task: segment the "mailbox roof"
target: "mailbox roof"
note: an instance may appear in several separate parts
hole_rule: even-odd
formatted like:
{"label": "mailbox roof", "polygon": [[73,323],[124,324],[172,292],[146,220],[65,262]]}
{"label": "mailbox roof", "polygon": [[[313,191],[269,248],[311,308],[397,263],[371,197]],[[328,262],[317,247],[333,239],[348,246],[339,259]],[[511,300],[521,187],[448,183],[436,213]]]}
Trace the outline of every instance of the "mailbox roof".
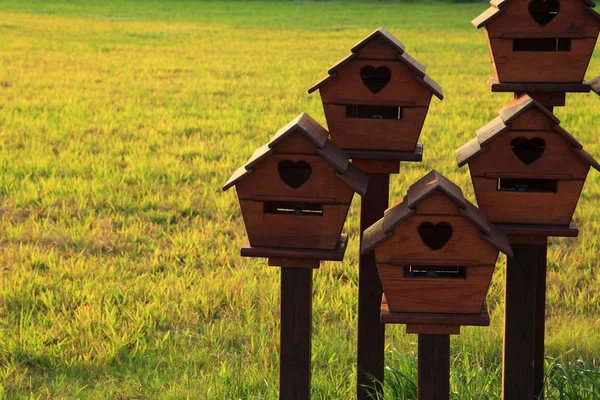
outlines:
{"label": "mailbox roof", "polygon": [[437,191],[441,192],[457,204],[460,214],[468,220],[480,230],[481,237],[497,249],[510,256],[514,255],[508,240],[503,232],[489,223],[484,214],[464,197],[461,189],[441,174],[434,170],[422,178],[410,187],[404,199],[384,212],[384,217],[365,231],[363,235],[363,242],[361,253],[366,254],[372,251],[382,243],[392,236],[397,227],[416,213],[416,209],[418,204]]}
{"label": "mailbox roof", "polygon": [[497,138],[503,133],[511,129],[510,123],[530,109],[535,108],[540,111],[549,119],[553,122],[553,130],[562,136],[572,144],[574,152],[591,166],[600,171],[600,164],[588,153],[583,148],[582,144],[575,139],[572,135],[560,126],[560,120],[542,105],[527,95],[517,99],[513,100],[500,110],[498,117],[477,131],[477,136],[468,142],[456,151],[457,160],[459,167],[464,166],[488,149],[487,145]]}
{"label": "mailbox roof", "polygon": [[373,39],[378,38],[382,39],[397,51],[397,58],[411,69],[417,75],[419,82],[441,100],[443,99],[443,89],[432,79],[425,73],[426,67],[411,56],[405,52],[405,46],[386,30],[381,27],[355,45],[351,50],[351,54],[341,60],[329,69],[328,76],[312,87],[308,91],[309,94],[319,89],[337,77],[338,70],[359,57],[359,53],[361,48]]}
{"label": "mailbox roof", "polygon": [[316,153],[322,157],[327,161],[336,169],[339,178],[349,186],[356,192],[362,196],[366,193],[368,181],[368,176],[355,166],[349,162],[347,155],[338,147],[328,139],[329,133],[322,126],[306,113],[303,113],[280,129],[269,142],[256,150],[245,165],[236,170],[222,188],[224,192],[252,173],[254,167],[267,157],[275,152],[277,144],[293,133],[297,131],[314,143],[317,148]]}
{"label": "mailbox roof", "polygon": [[[489,8],[475,19],[471,21],[472,25],[479,29],[484,26],[485,26],[494,19],[501,15],[503,13],[504,9],[512,0],[491,0],[490,3],[491,7]],[[587,8],[588,11],[595,17],[600,20],[600,15],[593,8],[596,4],[590,0],[581,0]]]}

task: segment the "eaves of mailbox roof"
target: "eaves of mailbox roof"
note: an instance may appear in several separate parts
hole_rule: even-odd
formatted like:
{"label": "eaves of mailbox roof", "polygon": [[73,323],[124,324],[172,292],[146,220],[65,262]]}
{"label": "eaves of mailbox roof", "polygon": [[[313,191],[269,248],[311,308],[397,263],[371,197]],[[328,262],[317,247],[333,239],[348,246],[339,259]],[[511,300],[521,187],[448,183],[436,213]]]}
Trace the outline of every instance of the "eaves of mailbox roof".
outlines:
{"label": "eaves of mailbox roof", "polygon": [[440,191],[458,205],[459,213],[479,229],[482,238],[500,251],[509,256],[513,257],[513,252],[506,236],[502,231],[489,223],[484,214],[464,197],[461,189],[441,174],[434,170],[422,178],[410,187],[404,199],[384,212],[384,217],[366,230],[363,234],[363,242],[360,254],[367,254],[391,237],[398,226],[415,214],[417,205],[435,192]]}
{"label": "eaves of mailbox roof", "polygon": [[270,142],[257,149],[245,165],[236,170],[222,188],[225,191],[232,187],[252,173],[255,166],[275,152],[277,144],[293,133],[298,132],[310,140],[317,148],[316,152],[334,167],[340,179],[353,189],[357,193],[362,196],[366,193],[368,181],[368,176],[355,166],[349,162],[347,155],[328,138],[329,134],[322,126],[306,113],[303,113],[280,129],[273,137]]}
{"label": "eaves of mailbox roof", "polygon": [[[472,25],[479,29],[501,15],[512,0],[491,0],[490,3],[491,7],[489,8],[475,19],[471,21]],[[593,8],[596,4],[590,0],[581,0],[582,3],[591,14],[600,21],[600,15]]]}
{"label": "eaves of mailbox roof", "polygon": [[426,67],[415,59],[405,52],[405,46],[387,31],[382,26],[375,31],[357,44],[351,50],[351,54],[341,60],[328,70],[328,76],[312,87],[308,91],[309,94],[319,89],[337,77],[337,73],[339,69],[356,59],[359,55],[360,49],[373,39],[380,38],[397,51],[397,58],[410,68],[418,78],[417,80],[432,93],[441,100],[443,99],[443,89],[432,79],[425,73]]}
{"label": "eaves of mailbox roof", "polygon": [[535,108],[544,114],[553,124],[551,128],[571,143],[573,152],[595,169],[600,171],[600,164],[587,152],[583,148],[582,144],[575,139],[572,135],[560,126],[560,120],[542,105],[527,95],[526,95],[512,101],[500,110],[498,117],[477,131],[477,136],[468,142],[456,151],[456,156],[459,167],[464,166],[484,152],[489,144],[505,132],[511,129],[511,122],[530,109]]}

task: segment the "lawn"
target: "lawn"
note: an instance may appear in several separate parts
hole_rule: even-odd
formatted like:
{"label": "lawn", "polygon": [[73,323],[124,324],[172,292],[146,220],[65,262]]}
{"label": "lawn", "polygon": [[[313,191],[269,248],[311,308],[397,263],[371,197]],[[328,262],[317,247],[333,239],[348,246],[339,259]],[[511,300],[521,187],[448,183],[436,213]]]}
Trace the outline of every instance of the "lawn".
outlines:
{"label": "lawn", "polygon": [[[238,251],[246,235],[234,191],[223,193],[219,188],[277,129],[304,111],[326,124],[319,96],[306,93],[359,40],[382,25],[405,44],[408,52],[428,67],[426,72],[444,88],[446,100],[434,101],[421,138],[425,146],[424,163],[404,165],[400,175],[392,178],[390,201],[401,199],[410,183],[435,168],[462,186],[469,200],[475,201],[467,168],[457,169],[454,153],[509,100],[510,94],[490,94],[484,80],[492,73],[484,35],[469,24],[487,5],[481,4],[377,2],[254,2],[38,0],[0,0],[0,399],[272,399],[277,397],[279,272],[260,259],[241,259]],[[548,399],[600,399],[600,276],[598,272],[600,221],[600,173],[591,171],[574,219],[582,231],[578,239],[550,239],[547,311]],[[324,263],[314,278],[313,399],[350,399],[354,392],[357,313],[358,204],[355,200],[345,227],[352,239],[344,263]],[[496,399],[500,394],[504,258],[500,259],[488,300],[493,324],[488,328],[464,328],[462,335],[452,338],[453,399]],[[409,398],[415,376],[416,339],[398,326],[387,329],[387,398]],[[560,120],[591,154],[600,159],[600,100],[594,95],[569,95],[567,107],[556,110]],[[588,79],[600,73],[600,51],[595,52]]]}

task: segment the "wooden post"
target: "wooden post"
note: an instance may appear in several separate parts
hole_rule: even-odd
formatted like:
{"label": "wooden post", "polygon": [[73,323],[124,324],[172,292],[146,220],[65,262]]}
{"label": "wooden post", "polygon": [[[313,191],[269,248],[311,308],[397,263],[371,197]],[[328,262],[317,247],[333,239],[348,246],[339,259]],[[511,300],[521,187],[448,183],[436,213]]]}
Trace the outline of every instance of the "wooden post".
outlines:
{"label": "wooden post", "polygon": [[[373,378],[383,383],[384,372],[385,325],[380,322],[380,310],[383,291],[377,269],[374,253],[371,253],[360,257],[359,272],[358,324],[357,379],[357,398],[361,400],[372,399],[374,393],[384,394],[381,385],[373,382]],[[366,195],[362,197],[360,226],[362,243],[362,232],[383,217],[384,213],[388,206],[389,196],[389,174],[385,173],[376,174],[369,174],[369,183]]]}
{"label": "wooden post", "polygon": [[525,245],[522,241],[512,244],[514,258],[507,259],[506,280],[505,313],[503,372],[503,398],[507,400],[529,400],[536,399],[543,391],[545,287],[546,261],[547,251],[547,237],[542,238],[533,238],[535,243]]}
{"label": "wooden post", "polygon": [[310,398],[311,364],[312,311],[312,269],[301,268],[281,267],[281,316],[280,345],[280,400],[305,400]]}
{"label": "wooden post", "polygon": [[418,337],[418,400],[448,400],[450,391],[450,335],[441,334],[437,335],[420,334]]}
{"label": "wooden post", "polygon": [[280,400],[310,400],[311,370],[312,308],[312,269],[318,269],[322,260],[337,261],[342,261],[347,247],[348,239],[347,235],[341,234],[335,250],[282,248],[274,248],[252,247],[247,240],[241,249],[241,256],[246,257],[267,257],[269,265],[281,267],[280,328]]}
{"label": "wooden post", "polygon": [[547,239],[545,244],[539,246],[544,248],[538,249],[540,260],[537,267],[536,286],[535,320],[534,333],[535,337],[534,360],[534,395],[536,399],[543,399],[544,393],[544,380],[545,372],[544,368],[545,360],[545,320],[546,286],[547,258]]}

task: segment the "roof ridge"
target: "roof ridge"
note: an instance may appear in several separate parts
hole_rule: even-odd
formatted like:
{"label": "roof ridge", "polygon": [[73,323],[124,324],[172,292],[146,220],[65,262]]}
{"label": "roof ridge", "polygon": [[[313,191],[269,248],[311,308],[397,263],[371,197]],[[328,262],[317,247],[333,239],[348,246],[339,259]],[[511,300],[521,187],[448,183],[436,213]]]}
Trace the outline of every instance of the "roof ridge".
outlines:
{"label": "roof ridge", "polygon": [[277,144],[294,132],[298,131],[305,137],[313,142],[317,148],[316,153],[334,167],[342,180],[356,192],[361,195],[365,195],[368,182],[368,176],[351,164],[345,152],[334,144],[329,138],[329,132],[323,127],[308,114],[303,112],[298,116],[278,130],[270,141],[257,149],[244,165],[236,170],[222,188],[224,192],[244,179],[253,171],[254,167],[275,151]]}
{"label": "roof ridge", "polygon": [[481,237],[497,249],[512,257],[512,252],[508,240],[502,231],[490,224],[483,212],[474,205],[464,198],[461,188],[436,170],[432,171],[410,186],[404,199],[386,210],[383,217],[365,231],[365,237],[370,239],[362,243],[361,254],[367,254],[393,235],[396,228],[405,221],[415,214],[417,205],[436,191],[440,191],[459,205],[459,214],[465,218],[479,230]]}
{"label": "roof ridge", "polygon": [[[494,19],[501,15],[505,8],[512,0],[491,0],[489,8],[477,17],[471,21],[472,25],[479,29],[484,26],[485,26]],[[600,15],[594,10],[596,3],[591,0],[580,0],[587,6],[587,10],[591,12],[596,18],[600,19]]]}
{"label": "roof ridge", "polygon": [[325,85],[330,82],[333,78],[337,77],[337,71],[341,68],[355,59],[360,52],[360,48],[376,37],[380,37],[397,50],[397,59],[409,68],[419,78],[418,81],[420,83],[432,93],[441,100],[444,98],[441,86],[425,73],[425,66],[407,53],[403,44],[384,28],[380,27],[365,38],[360,41],[351,48],[351,53],[332,66],[328,71],[328,76],[323,79],[308,89],[308,93],[311,94]]}

